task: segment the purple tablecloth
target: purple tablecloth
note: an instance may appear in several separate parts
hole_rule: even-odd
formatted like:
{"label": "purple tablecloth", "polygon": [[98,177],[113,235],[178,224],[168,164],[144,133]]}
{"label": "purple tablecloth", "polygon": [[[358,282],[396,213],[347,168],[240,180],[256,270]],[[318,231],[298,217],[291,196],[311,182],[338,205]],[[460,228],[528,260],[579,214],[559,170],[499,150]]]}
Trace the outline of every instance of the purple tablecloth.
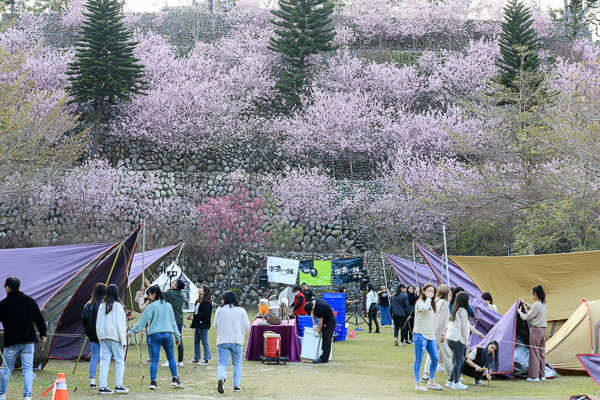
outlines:
{"label": "purple tablecloth", "polygon": [[282,325],[258,325],[259,319],[254,321],[251,327],[246,354],[245,359],[255,361],[260,360],[260,356],[264,354],[264,343],[263,332],[270,331],[281,335],[281,356],[288,357],[291,362],[301,362],[301,351],[300,342],[298,338],[298,333],[296,325],[296,320],[287,320],[282,321]]}

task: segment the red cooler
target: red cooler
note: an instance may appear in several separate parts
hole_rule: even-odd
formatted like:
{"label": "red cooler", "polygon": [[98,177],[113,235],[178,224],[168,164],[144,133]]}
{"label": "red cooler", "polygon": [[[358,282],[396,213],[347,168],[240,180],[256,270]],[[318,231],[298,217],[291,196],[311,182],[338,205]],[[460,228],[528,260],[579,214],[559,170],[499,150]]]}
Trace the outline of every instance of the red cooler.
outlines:
{"label": "red cooler", "polygon": [[281,338],[280,334],[277,334],[271,331],[267,331],[263,333],[264,341],[264,354],[266,358],[277,358],[281,357]]}

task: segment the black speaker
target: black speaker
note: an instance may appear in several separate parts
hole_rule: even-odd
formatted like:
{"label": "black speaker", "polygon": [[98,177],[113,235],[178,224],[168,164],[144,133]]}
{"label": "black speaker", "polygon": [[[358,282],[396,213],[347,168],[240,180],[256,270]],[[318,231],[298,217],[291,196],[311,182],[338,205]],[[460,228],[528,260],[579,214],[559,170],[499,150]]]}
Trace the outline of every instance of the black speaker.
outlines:
{"label": "black speaker", "polygon": [[369,276],[365,274],[365,276],[364,274],[362,280],[360,283],[359,289],[362,291],[363,291],[367,290],[367,286],[371,281]]}
{"label": "black speaker", "polygon": [[268,280],[267,269],[263,268],[260,275],[258,277],[258,289],[261,290],[268,290]]}

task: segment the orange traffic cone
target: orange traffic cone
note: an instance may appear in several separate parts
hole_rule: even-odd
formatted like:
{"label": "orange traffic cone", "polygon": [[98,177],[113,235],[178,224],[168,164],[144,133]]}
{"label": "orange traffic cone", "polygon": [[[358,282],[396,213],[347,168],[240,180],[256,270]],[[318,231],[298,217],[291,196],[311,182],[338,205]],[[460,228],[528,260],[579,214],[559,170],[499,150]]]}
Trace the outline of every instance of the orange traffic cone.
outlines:
{"label": "orange traffic cone", "polygon": [[52,400],[68,400],[68,394],[65,374],[63,373],[59,373],[54,387],[53,396]]}

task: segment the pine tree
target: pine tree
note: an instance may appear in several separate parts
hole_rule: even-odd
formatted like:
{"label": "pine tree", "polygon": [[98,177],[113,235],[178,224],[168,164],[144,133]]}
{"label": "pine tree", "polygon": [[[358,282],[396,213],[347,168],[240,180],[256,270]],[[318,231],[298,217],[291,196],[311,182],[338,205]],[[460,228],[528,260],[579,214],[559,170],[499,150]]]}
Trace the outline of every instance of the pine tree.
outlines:
{"label": "pine tree", "polygon": [[329,43],[335,36],[333,27],[327,27],[333,20],[329,17],[333,11],[334,4],[325,0],[279,0],[280,10],[272,11],[280,20],[271,20],[272,23],[282,28],[274,30],[277,37],[272,37],[268,49],[282,54],[287,65],[277,86],[278,90],[287,98],[289,107],[301,106],[299,96],[303,91],[310,74],[310,66],[309,57],[314,54],[335,50],[339,47]]}
{"label": "pine tree", "polygon": [[74,98],[71,102],[92,104],[95,115],[95,120],[93,132],[93,155],[97,152],[100,128],[103,121],[107,105],[112,105],[119,101],[131,101],[130,94],[143,94],[147,84],[144,80],[143,65],[137,64],[139,60],[132,55],[137,42],[131,42],[132,33],[126,30],[121,21],[124,17],[122,10],[122,3],[118,0],[89,0],[86,6],[89,13],[84,14],[87,18],[83,23],[81,30],[82,38],[76,43],[77,51],[76,56],[77,60],[69,65],[69,71],[71,85],[69,89]]}
{"label": "pine tree", "polygon": [[520,71],[525,72],[532,72],[537,71],[540,63],[537,53],[538,34],[531,26],[534,20],[531,17],[531,12],[523,3],[518,0],[511,0],[504,9],[505,21],[501,23],[502,29],[502,33],[500,39],[500,45],[501,57],[497,60],[496,65],[501,69],[499,80],[502,84],[508,87],[514,87],[513,83],[519,74]]}

